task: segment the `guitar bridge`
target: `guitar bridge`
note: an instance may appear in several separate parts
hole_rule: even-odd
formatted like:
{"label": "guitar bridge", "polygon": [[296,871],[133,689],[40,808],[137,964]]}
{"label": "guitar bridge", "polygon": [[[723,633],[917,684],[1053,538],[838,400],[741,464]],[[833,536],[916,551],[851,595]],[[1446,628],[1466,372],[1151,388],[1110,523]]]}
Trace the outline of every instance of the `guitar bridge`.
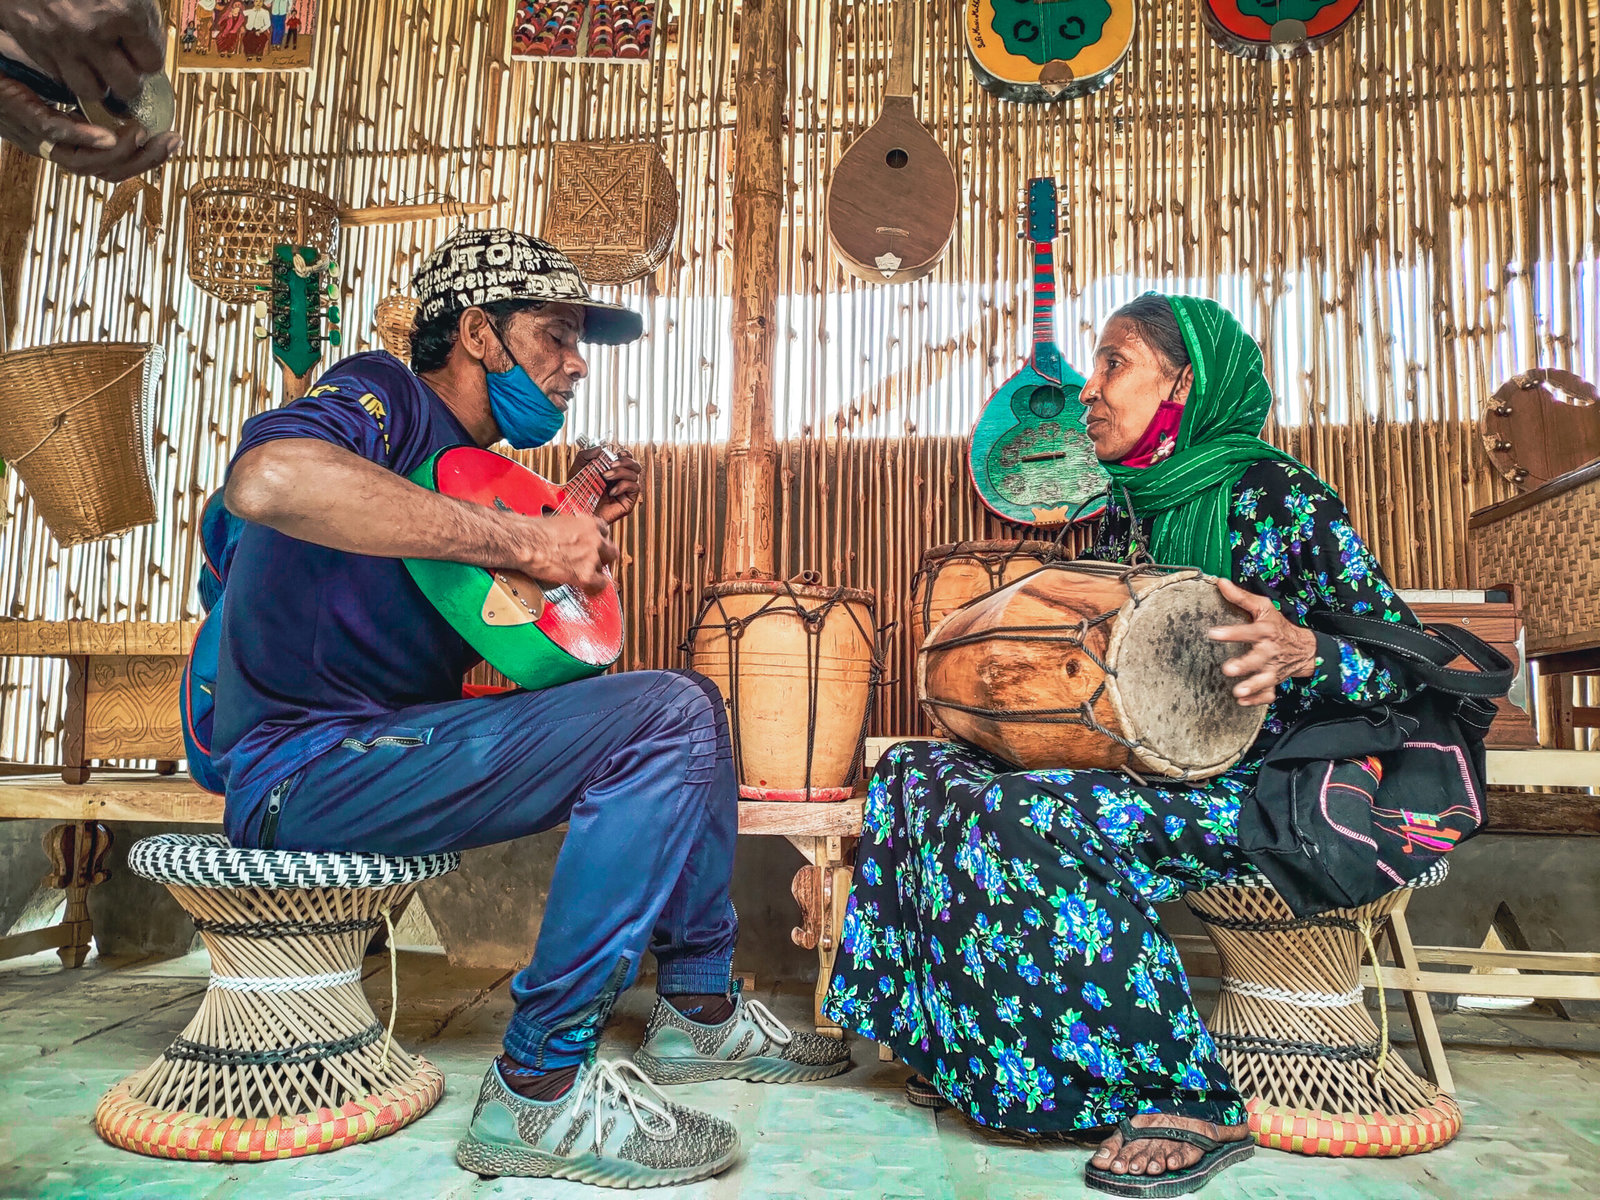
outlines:
{"label": "guitar bridge", "polygon": [[492,572],[490,587],[482,608],[481,616],[484,623],[492,627],[512,627],[534,623],[543,615],[545,604],[544,592],[533,579],[516,573]]}

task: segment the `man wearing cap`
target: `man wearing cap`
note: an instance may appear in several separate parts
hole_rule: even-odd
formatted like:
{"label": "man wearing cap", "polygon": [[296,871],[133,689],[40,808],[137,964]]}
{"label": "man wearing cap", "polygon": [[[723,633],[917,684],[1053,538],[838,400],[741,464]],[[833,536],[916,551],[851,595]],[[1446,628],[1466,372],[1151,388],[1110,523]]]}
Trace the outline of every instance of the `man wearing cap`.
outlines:
{"label": "man wearing cap", "polygon": [[[639,465],[626,456],[607,473],[608,489],[595,514],[534,517],[464,503],[415,486],[404,477],[440,449],[458,445],[533,447],[555,439],[586,367],[579,342],[630,343],[643,333],[638,314],[591,300],[576,267],[554,247],[505,229],[458,233],[431,256],[414,278],[420,300],[409,370],[387,353],[353,355],[332,368],[302,400],[247,421],[226,485],[226,507],[244,522],[226,572],[211,759],[227,781],[226,828],[236,846],[405,855],[489,845],[568,823],[533,960],[510,984],[516,1009],[456,1157],[481,1175],[535,1175],[625,1186],[681,1183],[719,1173],[738,1156],[738,1135],[729,1123],[670,1102],[651,1083],[737,1078],[783,1081],[824,1078],[849,1066],[843,1043],[792,1030],[729,985],[737,921],[729,896],[737,796],[723,702],[710,681],[686,672],[640,671],[607,675],[535,692],[462,700],[461,679],[480,659],[416,589],[401,559],[432,558],[519,571],[547,584],[599,588],[619,555],[609,529],[640,501]],[[659,995],[637,1063],[597,1061],[594,1048],[618,994],[632,983],[646,947],[656,955]]]}

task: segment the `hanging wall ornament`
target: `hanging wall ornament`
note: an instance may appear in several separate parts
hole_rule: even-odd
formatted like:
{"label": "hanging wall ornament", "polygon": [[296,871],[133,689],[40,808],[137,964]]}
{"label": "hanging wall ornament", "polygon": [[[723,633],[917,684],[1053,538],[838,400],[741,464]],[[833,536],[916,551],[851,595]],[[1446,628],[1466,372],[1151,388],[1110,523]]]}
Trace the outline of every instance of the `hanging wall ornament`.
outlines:
{"label": "hanging wall ornament", "polygon": [[377,334],[382,347],[401,361],[409,364],[411,355],[411,340],[416,315],[420,306],[420,301],[414,297],[403,293],[394,293],[383,298],[377,303],[374,321]]}
{"label": "hanging wall ornament", "polygon": [[614,144],[591,142],[560,143],[553,148],[550,183],[541,236],[570,256],[589,284],[610,285],[632,282],[654,271],[666,259],[677,225],[680,197],[661,151],[652,143]]}
{"label": "hanging wall ornament", "polygon": [[1090,94],[1106,84],[1121,67],[1133,43],[1137,11],[1136,0],[971,0],[963,5],[969,61],[979,85],[1005,101],[1032,103],[1066,100]]}
{"label": "hanging wall ornament", "polygon": [[1201,10],[1209,32],[1221,48],[1240,57],[1262,60],[1294,58],[1308,54],[1333,41],[1352,23],[1362,6],[1362,0],[1202,0]]}
{"label": "hanging wall ornament", "polygon": [[1528,492],[1600,458],[1600,390],[1576,374],[1558,369],[1539,368],[1511,378],[1497,391],[1482,413],[1482,438],[1493,466],[1522,492]]}

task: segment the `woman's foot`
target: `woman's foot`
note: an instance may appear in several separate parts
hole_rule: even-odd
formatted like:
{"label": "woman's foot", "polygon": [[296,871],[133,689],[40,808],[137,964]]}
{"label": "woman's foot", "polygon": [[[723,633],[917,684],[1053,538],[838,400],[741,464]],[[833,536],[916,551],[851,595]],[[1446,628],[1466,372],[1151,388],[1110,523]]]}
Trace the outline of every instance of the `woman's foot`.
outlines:
{"label": "woman's foot", "polygon": [[[1125,1139],[1120,1129],[1110,1135],[1091,1159],[1090,1166],[1112,1174],[1136,1176],[1159,1176],[1183,1171],[1199,1163],[1205,1153],[1201,1147],[1186,1142],[1149,1138]],[[1194,1118],[1147,1112],[1130,1118],[1128,1124],[1135,1128],[1157,1126],[1187,1130],[1224,1144],[1245,1141],[1250,1137],[1248,1125],[1220,1125]]]}

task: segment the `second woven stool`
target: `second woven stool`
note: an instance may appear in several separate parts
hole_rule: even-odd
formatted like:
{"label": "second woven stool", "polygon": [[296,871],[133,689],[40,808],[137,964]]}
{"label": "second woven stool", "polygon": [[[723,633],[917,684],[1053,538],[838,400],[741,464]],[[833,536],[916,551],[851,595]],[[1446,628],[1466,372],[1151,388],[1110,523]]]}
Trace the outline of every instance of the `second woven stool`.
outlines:
{"label": "second woven stool", "polygon": [[1184,900],[1202,921],[1221,958],[1223,975],[1218,1003],[1208,1025],[1237,1090],[1247,1098],[1252,1133],[1259,1145],[1318,1156],[1397,1156],[1422,1152],[1447,1144],[1461,1128],[1461,1113],[1454,1100],[1415,1073],[1387,1043],[1387,1022],[1381,1032],[1365,1007],[1359,969],[1389,913],[1415,888],[1433,886],[1446,876],[1443,860],[1426,875],[1368,905],[1298,919],[1270,884],[1255,876],[1188,894]]}
{"label": "second woven stool", "polygon": [[361,964],[367,944],[422,880],[456,869],[460,857],[452,853],[399,858],[368,854],[322,854],[234,849],[218,835],[164,834],[138,841],[128,856],[134,872],[165,884],[192,917],[211,954],[211,979],[197,1014],[157,1061],[112,1087],[95,1110],[95,1126],[105,1139],[125,1149],[160,1157],[224,1161],[257,1161],[323,1152],[390,1134],[428,1111],[442,1095],[444,1079],[438,1068],[394,1045],[361,990]]}

